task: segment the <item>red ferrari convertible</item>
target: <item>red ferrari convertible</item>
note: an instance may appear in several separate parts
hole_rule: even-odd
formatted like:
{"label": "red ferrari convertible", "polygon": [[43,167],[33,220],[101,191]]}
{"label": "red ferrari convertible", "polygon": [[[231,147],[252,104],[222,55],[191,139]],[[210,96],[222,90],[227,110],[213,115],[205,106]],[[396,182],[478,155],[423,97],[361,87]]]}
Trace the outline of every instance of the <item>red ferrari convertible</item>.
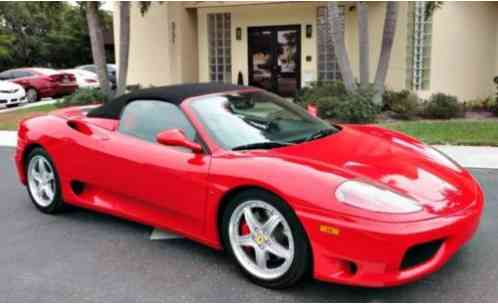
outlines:
{"label": "red ferrari convertible", "polygon": [[354,285],[377,287],[404,284],[421,278],[439,269],[472,237],[478,226],[483,206],[483,194],[476,180],[466,171],[442,153],[408,136],[372,125],[331,125],[310,115],[300,107],[277,96],[256,88],[219,84],[189,84],[140,90],[94,108],[70,108],[26,120],[20,124],[16,161],[19,175],[36,207],[44,213],[56,213],[69,203],[175,232],[214,248],[227,250],[250,280],[267,287],[280,288],[292,285],[309,273],[319,280]]}

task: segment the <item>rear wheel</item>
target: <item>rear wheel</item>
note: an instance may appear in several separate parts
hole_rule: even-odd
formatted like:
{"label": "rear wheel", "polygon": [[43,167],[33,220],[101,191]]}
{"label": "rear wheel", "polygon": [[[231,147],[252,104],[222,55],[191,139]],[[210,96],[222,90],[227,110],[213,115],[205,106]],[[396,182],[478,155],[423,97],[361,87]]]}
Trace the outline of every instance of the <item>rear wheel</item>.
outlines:
{"label": "rear wheel", "polygon": [[64,203],[61,198],[61,194],[59,178],[54,165],[50,157],[46,151],[41,148],[36,148],[28,155],[27,167],[26,172],[28,184],[27,183],[28,192],[32,200],[32,201],[39,210],[45,213],[56,213],[63,210]]}
{"label": "rear wheel", "polygon": [[304,230],[292,210],[276,196],[262,190],[248,190],[234,197],[225,210],[222,223],[222,236],[225,246],[246,275],[257,284],[270,288],[283,288],[291,286],[298,282],[307,272],[309,265],[310,250]]}
{"label": "rear wheel", "polygon": [[38,94],[37,90],[33,88],[29,88],[28,90],[27,88],[26,95],[29,103],[30,103],[38,101]]}

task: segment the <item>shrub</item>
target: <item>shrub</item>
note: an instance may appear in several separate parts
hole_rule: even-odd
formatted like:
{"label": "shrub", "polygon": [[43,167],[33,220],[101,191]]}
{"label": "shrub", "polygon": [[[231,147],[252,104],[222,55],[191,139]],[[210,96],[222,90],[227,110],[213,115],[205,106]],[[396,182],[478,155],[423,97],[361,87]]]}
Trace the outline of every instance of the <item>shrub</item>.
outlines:
{"label": "shrub", "polygon": [[347,95],[348,93],[343,83],[339,81],[328,81],[324,82],[314,82],[309,86],[303,88],[297,92],[295,98],[294,97],[295,102],[305,107],[311,103],[318,103],[318,99],[325,97],[339,97]]}
{"label": "shrub", "polygon": [[359,91],[354,93],[348,93],[342,96],[333,96],[318,98],[317,103],[318,113],[321,118],[329,118],[339,122],[350,123],[367,123],[374,122],[376,117],[379,113],[380,107],[374,104],[372,100],[373,96],[370,91],[363,91]]}
{"label": "shrub", "polygon": [[79,106],[97,104],[105,102],[109,99],[107,97],[100,89],[90,88],[80,88],[75,93],[66,96],[61,100],[55,103],[55,107],[61,108],[73,106]]}
{"label": "shrub", "polygon": [[498,116],[498,100],[495,99],[495,103],[493,109],[494,114],[497,116]]}
{"label": "shrub", "polygon": [[437,93],[432,95],[425,105],[424,110],[424,116],[429,118],[440,119],[446,119],[459,117],[463,112],[461,106],[459,105],[457,97],[449,95],[442,93]]}
{"label": "shrub", "polygon": [[417,95],[407,90],[397,91],[386,90],[383,96],[383,109],[394,113],[396,118],[405,119],[411,119],[415,117],[418,112],[419,104]]}
{"label": "shrub", "polygon": [[480,99],[470,100],[464,102],[464,106],[466,111],[483,111],[494,112],[494,111],[496,107],[496,99],[491,97],[487,97],[489,98]]}
{"label": "shrub", "polygon": [[311,103],[315,103],[318,111],[318,115],[322,118],[332,119],[339,122],[352,123],[366,123],[373,122],[380,111],[380,107],[376,106],[373,102],[374,91],[371,89],[359,89],[354,93],[348,92],[342,82],[317,82],[308,87],[304,88],[296,94],[295,101],[299,104],[305,107]]}

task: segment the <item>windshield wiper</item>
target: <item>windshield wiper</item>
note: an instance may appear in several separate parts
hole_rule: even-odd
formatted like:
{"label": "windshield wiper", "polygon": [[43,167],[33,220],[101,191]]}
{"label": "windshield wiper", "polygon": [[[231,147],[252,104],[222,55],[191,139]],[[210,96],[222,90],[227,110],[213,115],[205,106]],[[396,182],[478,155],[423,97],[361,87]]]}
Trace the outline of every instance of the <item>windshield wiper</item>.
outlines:
{"label": "windshield wiper", "polygon": [[308,136],[304,141],[309,141],[314,140],[325,137],[332,134],[336,132],[336,130],[331,128],[332,129],[323,129],[316,132]]}
{"label": "windshield wiper", "polygon": [[269,141],[267,142],[263,142],[253,143],[245,145],[243,145],[232,148],[232,150],[236,151],[239,150],[262,149],[269,149],[288,146],[293,144],[292,143],[284,142],[273,141]]}

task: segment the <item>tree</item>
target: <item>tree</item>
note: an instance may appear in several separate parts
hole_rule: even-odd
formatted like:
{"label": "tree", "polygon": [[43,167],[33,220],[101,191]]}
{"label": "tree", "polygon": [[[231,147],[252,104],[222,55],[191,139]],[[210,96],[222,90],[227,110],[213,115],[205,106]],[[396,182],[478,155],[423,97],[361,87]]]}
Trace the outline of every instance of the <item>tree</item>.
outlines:
{"label": "tree", "polygon": [[118,6],[119,6],[120,25],[119,32],[119,43],[118,78],[118,82],[116,96],[122,95],[126,91],[127,79],[127,74],[129,61],[130,29],[130,2],[119,2]]}
{"label": "tree", "polygon": [[356,85],[354,81],[350,62],[345,44],[344,29],[344,14],[341,13],[336,1],[329,1],[327,5],[327,20],[331,29],[331,37],[334,44],[334,48],[341,74],[344,84],[348,91],[352,91],[356,90]]}
{"label": "tree", "polygon": [[112,96],[111,90],[109,85],[109,81],[107,71],[107,64],[104,43],[102,28],[99,16],[99,3],[94,1],[85,2],[86,6],[86,14],[90,37],[92,53],[93,60],[96,66],[96,70],[100,85],[103,92],[108,96]]}
{"label": "tree", "polygon": [[[0,71],[7,69],[26,66],[36,66],[58,68],[69,68],[88,63],[92,61],[92,57],[85,11],[86,5],[72,5],[65,2],[24,2],[0,2]],[[101,20],[105,28],[109,28],[112,24],[112,16],[107,12],[100,10]],[[114,50],[109,50],[111,54]]]}
{"label": "tree", "polygon": [[356,5],[357,10],[358,28],[358,34],[359,60],[360,84],[361,88],[365,89],[370,85],[369,76],[369,40],[368,17],[368,6],[366,2],[359,1]]}
{"label": "tree", "polygon": [[[374,102],[381,105],[385,86],[391,53],[395,35],[398,12],[398,2],[387,2],[380,55],[375,76],[374,84],[376,91]],[[328,2],[327,6],[328,10],[328,21],[332,29],[331,34],[340,71],[342,75],[345,87],[350,91],[358,89],[355,85],[347,52],[344,41],[344,16],[341,16],[336,2]],[[359,2],[356,5],[358,12],[358,32],[360,60],[360,83],[362,88],[367,87],[369,71],[368,55],[369,51],[368,30],[368,11],[367,4]],[[425,18],[429,18],[433,16],[434,11],[442,6],[443,1],[429,1],[426,7]]]}
{"label": "tree", "polygon": [[385,87],[385,83],[391,55],[392,47],[394,40],[396,30],[396,26],[398,13],[398,2],[391,1],[386,3],[386,10],[384,26],[381,49],[376,73],[375,78],[375,84],[376,94],[374,98],[374,102],[378,104],[382,104],[382,96],[384,92]]}

